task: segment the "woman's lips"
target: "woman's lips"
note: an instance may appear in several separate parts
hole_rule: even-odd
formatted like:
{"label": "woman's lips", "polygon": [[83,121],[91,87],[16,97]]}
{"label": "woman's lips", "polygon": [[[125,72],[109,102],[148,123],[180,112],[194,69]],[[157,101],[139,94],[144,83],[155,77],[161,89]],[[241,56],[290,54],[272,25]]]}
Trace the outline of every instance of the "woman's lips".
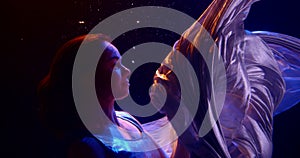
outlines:
{"label": "woman's lips", "polygon": [[129,80],[127,78],[126,80],[123,84],[130,86]]}

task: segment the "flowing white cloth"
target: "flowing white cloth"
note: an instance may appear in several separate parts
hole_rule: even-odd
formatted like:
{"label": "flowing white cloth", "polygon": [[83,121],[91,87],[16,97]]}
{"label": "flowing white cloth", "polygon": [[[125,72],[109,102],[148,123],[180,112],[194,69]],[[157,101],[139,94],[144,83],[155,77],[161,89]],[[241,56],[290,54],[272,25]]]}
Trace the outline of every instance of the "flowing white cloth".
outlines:
{"label": "flowing white cloth", "polygon": [[[187,58],[196,72],[197,78],[200,85],[200,99],[198,111],[186,133],[182,134],[179,139],[183,142],[190,151],[192,156],[199,157],[204,157],[208,155],[212,157],[272,157],[272,145],[273,115],[283,111],[298,103],[300,99],[300,40],[286,35],[267,32],[251,32],[245,31],[243,23],[247,16],[251,6],[256,0],[214,0],[204,13],[200,17],[188,30],[183,33],[182,37],[174,46],[174,48],[158,70],[154,78],[155,82],[151,90],[152,104],[161,104],[156,94],[162,94],[161,89],[154,85],[159,83],[165,86],[168,97],[163,109],[162,109],[167,115],[172,116],[176,113],[180,101],[183,101],[187,106],[190,100],[196,97],[194,92],[192,78],[184,83],[184,85],[178,85],[175,75],[172,71],[177,66],[181,66],[177,75],[191,77],[189,70],[178,56],[179,52]],[[192,38],[192,42],[200,47],[204,47],[203,38],[203,31],[198,23],[206,28],[216,42],[219,50],[214,57],[223,59],[226,73],[227,85],[225,100],[219,120],[210,133],[200,139],[192,133],[198,133],[198,132],[205,114],[207,110],[211,108],[208,100],[213,99],[218,99],[218,96],[211,96],[211,87],[210,76],[205,62],[194,47],[186,38]],[[181,95],[182,89],[188,87],[189,91],[188,95]],[[174,125],[175,131],[178,130]]]}

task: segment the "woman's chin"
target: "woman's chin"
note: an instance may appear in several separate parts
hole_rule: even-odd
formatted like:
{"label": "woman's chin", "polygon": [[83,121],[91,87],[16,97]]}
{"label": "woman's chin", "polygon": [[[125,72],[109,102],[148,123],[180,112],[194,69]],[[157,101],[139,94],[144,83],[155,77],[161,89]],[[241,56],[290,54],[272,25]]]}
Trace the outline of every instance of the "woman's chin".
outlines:
{"label": "woman's chin", "polygon": [[115,100],[121,100],[127,97],[128,97],[129,93],[128,91],[126,94],[125,92],[122,96],[121,94],[117,96],[115,96]]}

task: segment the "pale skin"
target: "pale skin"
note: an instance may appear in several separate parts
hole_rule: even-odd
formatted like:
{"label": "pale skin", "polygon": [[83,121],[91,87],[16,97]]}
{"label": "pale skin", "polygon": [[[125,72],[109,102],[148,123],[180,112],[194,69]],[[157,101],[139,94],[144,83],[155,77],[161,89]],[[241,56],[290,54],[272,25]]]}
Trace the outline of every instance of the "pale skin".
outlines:
{"label": "pale skin", "polygon": [[[105,113],[110,120],[115,124],[125,129],[134,133],[140,133],[138,129],[135,126],[128,122],[123,120],[116,117],[116,115],[114,107],[114,101],[123,99],[129,95],[129,81],[128,77],[130,76],[131,72],[129,69],[122,64],[122,58],[119,52],[116,47],[115,47],[111,44],[107,42],[104,43],[111,49],[111,54],[109,54],[106,61],[103,65],[108,69],[114,68],[112,70],[111,82],[111,86],[113,94],[110,96],[105,98],[101,98],[100,100],[100,104]],[[124,136],[127,137],[129,136]]]}
{"label": "pale skin", "polygon": [[[114,107],[114,101],[126,98],[129,94],[129,78],[131,71],[122,64],[122,58],[117,48],[110,43],[105,41],[100,45],[104,45],[106,48],[105,54],[102,54],[101,61],[98,66],[100,71],[98,72],[101,76],[97,80],[99,84],[96,88],[100,91],[98,98],[101,108],[106,116],[101,117],[107,117],[111,122],[113,124],[117,126],[118,134],[121,134],[124,140],[132,140],[136,139],[143,138],[146,132],[140,130],[139,128],[127,120],[122,120],[125,119],[121,117],[117,117],[116,111]],[[89,143],[83,142],[77,142],[71,147],[69,156],[70,158],[85,157],[95,158],[107,156],[105,152],[105,149],[99,146],[97,148]],[[161,149],[157,148],[157,150],[149,151],[145,152],[145,154],[141,153],[137,154],[146,156],[150,154],[153,157],[165,157],[164,153]],[[145,145],[149,144],[149,142],[145,141]],[[98,124],[94,126],[97,128]],[[109,128],[110,124],[109,126],[104,128]],[[155,144],[154,140],[152,144]],[[148,140],[151,139],[149,136]]]}

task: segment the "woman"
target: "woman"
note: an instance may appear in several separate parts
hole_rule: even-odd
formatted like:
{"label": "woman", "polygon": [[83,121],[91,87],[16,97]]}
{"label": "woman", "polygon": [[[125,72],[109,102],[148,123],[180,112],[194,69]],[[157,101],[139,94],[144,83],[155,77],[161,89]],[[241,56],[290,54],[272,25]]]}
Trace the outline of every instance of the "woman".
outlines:
{"label": "woman", "polygon": [[[183,34],[181,39],[175,44],[173,49],[158,70],[154,79],[154,84],[151,94],[153,104],[161,104],[158,97],[162,92],[157,83],[161,84],[165,87],[168,94],[167,100],[162,111],[167,114],[170,121],[175,114],[180,102],[189,105],[191,100],[196,97],[193,82],[190,82],[193,78],[184,65],[180,64],[182,61],[179,54],[183,54],[188,59],[196,73],[200,89],[200,99],[197,112],[191,124],[183,134],[179,136],[179,141],[190,153],[192,157],[272,157],[272,144],[273,116],[288,109],[299,102],[300,98],[299,90],[300,80],[300,40],[286,35],[268,32],[251,32],[245,31],[243,23],[246,18],[251,6],[257,0],[214,0],[211,4],[195,23]],[[215,92],[219,95],[212,96],[212,83],[209,77],[212,77],[208,71],[208,66],[203,57],[211,54],[215,58],[221,58],[224,63],[225,75],[220,77],[226,77],[226,89],[225,94]],[[214,106],[208,102],[212,99],[218,100],[221,95],[225,95],[225,99],[222,110],[215,126],[211,123],[212,129],[209,133],[202,137],[198,135],[206,113],[209,110],[214,110]],[[207,47],[213,46],[212,44],[207,46],[205,34],[206,31],[210,34],[218,47],[218,52],[207,51],[199,53],[196,48]],[[176,76],[186,76],[189,80],[180,85],[172,70],[179,66]],[[174,125],[176,131],[180,130],[180,126]],[[185,95],[180,93],[185,89],[188,89]],[[183,115],[191,115],[192,111]],[[201,24],[205,29],[201,28]]]}
{"label": "woman", "polygon": [[[41,117],[46,127],[54,133],[56,139],[59,143],[60,147],[55,157],[82,157],[86,158],[113,157],[165,157],[165,153],[157,147],[153,150],[136,152],[126,145],[131,141],[138,141],[140,146],[156,145],[154,141],[147,134],[136,119],[126,112],[117,112],[114,108],[114,101],[118,99],[124,99],[129,93],[129,82],[128,78],[130,74],[130,70],[125,67],[121,62],[121,56],[117,49],[110,43],[108,38],[100,34],[92,34],[74,38],[62,46],[57,53],[53,61],[49,72],[45,78],[40,83],[38,90],[40,98],[41,108]],[[90,52],[94,48],[98,51],[104,50],[97,66],[95,78],[96,93],[102,110],[105,115],[99,117],[108,118],[111,123],[104,124],[95,121],[87,127],[82,119],[77,112],[73,96],[72,87],[72,76],[73,68],[76,56],[80,47],[90,48]],[[106,132],[115,132],[120,133],[119,138],[110,138],[109,135],[102,134]],[[86,108],[96,106],[85,104]],[[102,131],[99,129],[106,129],[107,131]],[[100,133],[93,133],[98,130]],[[108,130],[113,128],[115,131]]]}

